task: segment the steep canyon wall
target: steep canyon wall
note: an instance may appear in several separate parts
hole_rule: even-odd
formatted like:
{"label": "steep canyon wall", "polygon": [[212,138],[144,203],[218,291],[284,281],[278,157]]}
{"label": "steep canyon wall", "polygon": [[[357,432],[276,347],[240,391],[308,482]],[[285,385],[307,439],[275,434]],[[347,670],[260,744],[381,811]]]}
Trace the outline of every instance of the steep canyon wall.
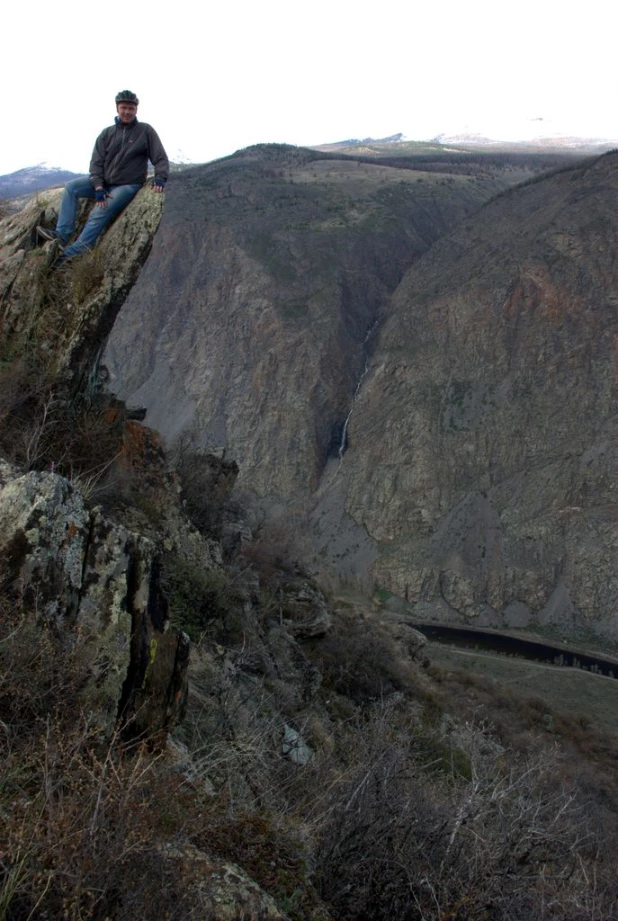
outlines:
{"label": "steep canyon wall", "polygon": [[[313,523],[319,561],[372,578],[425,619],[616,634],[615,464],[617,155],[612,154],[510,190],[481,207],[493,190],[470,176],[433,177],[414,170],[325,158],[309,151],[263,147],[188,172],[175,181],[152,254],[113,331],[105,358],[121,396],[148,406],[150,424],[171,438],[193,425],[203,443],[224,448],[239,462],[240,478],[258,494],[286,501],[319,497]],[[337,458],[347,417],[348,446],[341,461]]]}

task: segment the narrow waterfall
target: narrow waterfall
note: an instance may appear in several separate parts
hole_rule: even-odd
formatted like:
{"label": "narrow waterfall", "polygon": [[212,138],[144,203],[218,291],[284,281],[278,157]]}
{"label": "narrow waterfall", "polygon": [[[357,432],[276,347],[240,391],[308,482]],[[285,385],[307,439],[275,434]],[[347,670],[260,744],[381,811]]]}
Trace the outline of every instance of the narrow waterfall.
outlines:
{"label": "narrow waterfall", "polygon": [[[362,384],[362,382],[368,371],[370,358],[369,354],[366,354],[364,366],[357,383],[351,402],[349,411],[345,420],[342,432],[341,439],[338,451],[339,463],[341,463],[347,447],[347,433],[349,424],[354,408],[356,400]],[[376,319],[369,329],[363,341],[363,347],[366,347],[368,342],[378,323]]]}

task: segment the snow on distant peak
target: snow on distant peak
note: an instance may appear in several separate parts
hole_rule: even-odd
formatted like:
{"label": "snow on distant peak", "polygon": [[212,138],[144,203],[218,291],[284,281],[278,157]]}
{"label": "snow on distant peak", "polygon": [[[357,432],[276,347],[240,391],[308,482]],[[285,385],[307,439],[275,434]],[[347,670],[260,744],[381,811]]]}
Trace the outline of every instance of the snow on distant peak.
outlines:
{"label": "snow on distant peak", "polygon": [[47,175],[51,173],[65,173],[69,171],[66,168],[53,165],[49,161],[44,161],[39,163],[27,166],[15,171],[11,174],[6,175],[24,174],[33,175]]}
{"label": "snow on distant peak", "polygon": [[177,149],[174,154],[170,158],[171,162],[177,165],[189,165],[193,164],[193,160],[187,156],[185,154],[181,149]]}
{"label": "snow on distant peak", "polygon": [[28,168],[35,170],[37,169],[43,171],[67,171],[62,167],[56,166],[48,161],[44,161]]}
{"label": "snow on distant peak", "polygon": [[565,121],[544,116],[524,117],[498,114],[491,119],[476,123],[469,123],[452,130],[437,135],[435,139],[441,143],[455,143],[480,146],[485,145],[498,145],[505,142],[512,144],[525,144],[542,147],[570,147],[574,148],[611,146],[615,141],[610,138],[601,136],[590,127],[579,126],[579,131]]}
{"label": "snow on distant peak", "polygon": [[34,178],[39,177],[51,177],[51,174],[67,174],[69,171],[62,167],[54,166],[47,162],[43,162],[25,167],[5,175],[16,177],[30,177]]}

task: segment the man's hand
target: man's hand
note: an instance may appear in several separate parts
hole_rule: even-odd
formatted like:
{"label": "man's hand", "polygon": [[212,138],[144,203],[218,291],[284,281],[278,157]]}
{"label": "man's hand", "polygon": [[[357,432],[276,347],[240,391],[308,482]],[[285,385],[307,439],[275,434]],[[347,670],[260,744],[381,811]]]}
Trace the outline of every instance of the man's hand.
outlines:
{"label": "man's hand", "polygon": [[155,192],[160,193],[164,192],[164,184],[159,181],[155,179],[153,182],[152,187]]}
{"label": "man's hand", "polygon": [[110,197],[108,193],[101,187],[95,188],[96,207],[102,208],[106,208],[107,206],[106,198]]}

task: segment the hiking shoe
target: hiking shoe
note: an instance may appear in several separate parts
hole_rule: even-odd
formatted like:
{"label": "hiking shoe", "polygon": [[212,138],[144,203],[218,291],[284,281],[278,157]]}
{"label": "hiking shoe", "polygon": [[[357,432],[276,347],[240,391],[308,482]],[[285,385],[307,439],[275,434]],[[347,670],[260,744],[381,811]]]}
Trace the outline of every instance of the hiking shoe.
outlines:
{"label": "hiking shoe", "polygon": [[36,226],[36,232],[38,237],[46,241],[57,241],[61,244],[63,241],[59,234],[56,230],[52,229],[45,228],[41,226]]}
{"label": "hiking shoe", "polygon": [[54,258],[50,265],[50,270],[55,271],[63,267],[68,267],[67,264],[70,257],[65,256],[62,252]]}
{"label": "hiking shoe", "polygon": [[71,262],[81,254],[77,253],[67,254],[60,248],[53,247],[53,257],[50,266],[50,271],[55,271],[59,269],[67,269],[71,267]]}

